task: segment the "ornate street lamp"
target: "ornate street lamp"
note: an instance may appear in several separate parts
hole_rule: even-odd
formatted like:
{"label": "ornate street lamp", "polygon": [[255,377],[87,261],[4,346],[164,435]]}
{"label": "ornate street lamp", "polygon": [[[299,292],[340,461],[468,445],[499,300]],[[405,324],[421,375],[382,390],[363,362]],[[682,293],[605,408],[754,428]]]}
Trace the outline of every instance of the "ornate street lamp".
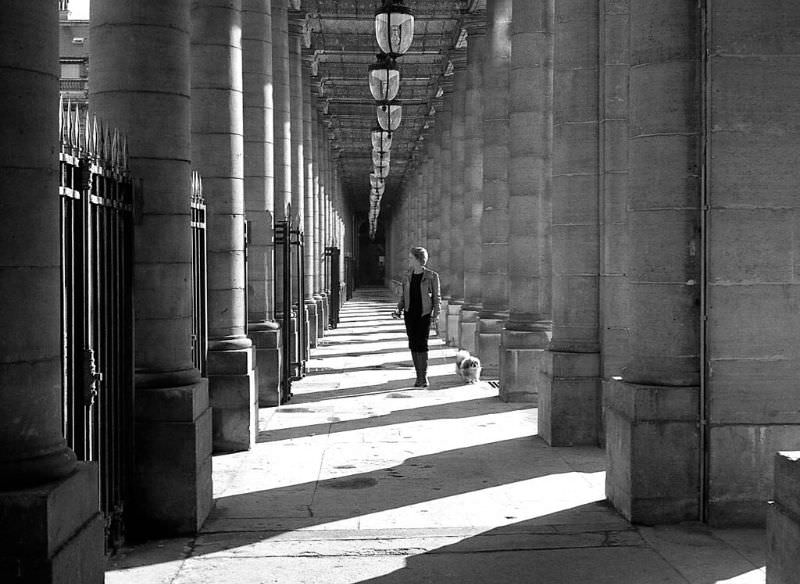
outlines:
{"label": "ornate street lamp", "polygon": [[378,123],[382,129],[390,132],[394,131],[399,127],[402,117],[402,105],[395,103],[384,103],[377,106],[377,115]]}
{"label": "ornate street lamp", "polygon": [[389,152],[379,151],[373,150],[372,154],[372,158],[373,164],[377,166],[381,166],[389,163],[390,159]]}
{"label": "ornate street lamp", "polygon": [[374,173],[370,173],[370,182],[371,188],[376,188],[384,186],[384,178]]}
{"label": "ornate street lamp", "polygon": [[395,98],[399,90],[400,74],[394,59],[384,54],[379,54],[375,63],[369,66],[369,72],[368,77],[370,90],[375,101],[390,101]]}
{"label": "ornate street lamp", "polygon": [[384,130],[381,128],[372,129],[371,135],[372,145],[374,150],[385,151],[389,151],[392,144],[392,139],[391,132]]}
{"label": "ornate street lamp", "polygon": [[383,179],[384,179],[388,176],[390,167],[388,161],[387,161],[380,165],[374,165],[373,169],[373,173]]}
{"label": "ornate street lamp", "polygon": [[375,29],[377,42],[384,53],[393,56],[402,55],[408,50],[413,40],[414,32],[414,19],[413,12],[407,7],[402,4],[402,0],[384,0],[383,6],[375,13]]}

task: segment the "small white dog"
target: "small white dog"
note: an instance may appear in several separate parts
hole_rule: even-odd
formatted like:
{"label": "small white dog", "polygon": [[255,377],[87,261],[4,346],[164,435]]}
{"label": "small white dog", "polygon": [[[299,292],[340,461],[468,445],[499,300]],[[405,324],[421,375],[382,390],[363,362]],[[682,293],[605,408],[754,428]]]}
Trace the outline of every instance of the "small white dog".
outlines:
{"label": "small white dog", "polygon": [[480,379],[480,374],[482,369],[480,360],[476,357],[471,356],[469,352],[465,350],[459,350],[456,355],[456,368],[458,375],[468,383],[477,383]]}

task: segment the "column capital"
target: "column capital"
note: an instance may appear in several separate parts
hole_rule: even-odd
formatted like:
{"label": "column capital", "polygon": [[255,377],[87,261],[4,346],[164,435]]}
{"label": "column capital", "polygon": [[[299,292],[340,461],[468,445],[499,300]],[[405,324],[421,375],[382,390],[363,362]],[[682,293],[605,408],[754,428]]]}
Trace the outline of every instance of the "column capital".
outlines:
{"label": "column capital", "polygon": [[289,36],[299,36],[302,41],[302,48],[307,49],[311,47],[311,32],[309,17],[307,12],[293,9],[291,6],[288,12]]}
{"label": "column capital", "polygon": [[481,36],[486,34],[488,27],[488,25],[485,11],[481,11],[465,16],[462,22],[462,28],[467,31],[467,37],[466,42],[469,43],[469,36]]}

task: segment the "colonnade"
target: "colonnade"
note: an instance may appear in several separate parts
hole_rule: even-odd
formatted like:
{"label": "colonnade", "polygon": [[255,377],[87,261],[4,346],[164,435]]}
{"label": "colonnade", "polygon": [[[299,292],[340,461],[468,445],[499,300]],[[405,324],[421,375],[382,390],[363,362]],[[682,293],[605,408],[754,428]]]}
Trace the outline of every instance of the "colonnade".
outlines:
{"label": "colonnade", "polygon": [[[141,198],[136,201],[134,268],[135,328],[135,469],[129,531],[162,535],[197,532],[212,508],[211,453],[249,449],[257,438],[259,405],[277,405],[280,397],[280,363],[289,348],[281,346],[278,318],[283,311],[294,311],[295,328],[303,327],[306,346],[292,347],[305,357],[327,328],[328,285],[323,254],[325,247],[345,248],[351,221],[327,135],[310,90],[310,68],[305,65],[305,17],[296,2],[252,0],[144,0],[133,5],[122,0],[94,3],[91,16],[92,62],[90,110],[128,138],[130,172],[142,185]],[[97,466],[78,462],[62,437],[58,152],[59,89],[58,4],[15,1],[0,8],[0,27],[6,36],[20,36],[27,45],[0,57],[5,82],[2,91],[3,172],[2,271],[3,304],[0,379],[0,494],[2,556],[26,558],[17,570],[32,581],[49,581],[66,570],[82,582],[103,582],[103,519],[97,508]],[[191,172],[201,174],[207,206],[208,332],[207,377],[202,377],[192,361],[192,237],[190,227]],[[276,222],[288,219],[303,232],[305,251],[305,313],[283,305],[274,292],[278,273],[272,233]],[[29,525],[31,505],[41,507],[36,516],[56,518]],[[23,541],[15,536],[23,531],[33,534]]]}
{"label": "colonnade", "polygon": [[[444,310],[439,329],[448,343],[479,355],[485,378],[498,380],[502,400],[538,402],[538,434],[551,445],[599,444],[608,450],[607,497],[630,520],[656,523],[699,518],[714,523],[763,523],[770,492],[773,452],[800,447],[800,413],[791,405],[795,391],[786,370],[800,365],[800,340],[794,307],[800,293],[791,264],[796,229],[784,222],[798,207],[783,194],[800,176],[790,158],[767,154],[798,147],[798,140],[779,128],[797,116],[795,50],[776,40],[790,37],[784,16],[800,17],[800,8],[783,1],[779,12],[717,3],[646,2],[642,3],[545,0],[487,0],[485,11],[464,15],[461,24],[467,45],[450,51],[454,73],[417,149],[390,218],[392,265],[398,265],[413,244],[430,247],[431,265],[442,277]],[[777,132],[775,146],[764,137]],[[771,88],[765,104],[762,87]]]}

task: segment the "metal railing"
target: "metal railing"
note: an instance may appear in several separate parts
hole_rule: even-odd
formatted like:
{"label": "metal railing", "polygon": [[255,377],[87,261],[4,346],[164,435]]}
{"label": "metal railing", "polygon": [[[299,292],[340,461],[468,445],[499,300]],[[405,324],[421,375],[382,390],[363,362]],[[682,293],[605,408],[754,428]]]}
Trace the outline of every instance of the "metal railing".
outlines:
{"label": "metal railing", "polygon": [[207,315],[207,237],[206,226],[207,210],[202,185],[202,179],[196,171],[192,173],[190,202],[191,212],[192,254],[192,295],[193,299],[192,316],[192,357],[194,365],[200,372],[202,376],[206,376],[206,362],[208,342]]}
{"label": "metal railing", "polygon": [[65,438],[80,460],[97,461],[100,474],[100,506],[105,516],[107,548],[115,548],[123,542],[125,530],[125,506],[128,498],[133,448],[133,377],[133,217],[134,185],[128,169],[126,139],[85,114],[81,115],[77,105],[62,103],[60,114],[60,185],[63,364],[63,426]]}

